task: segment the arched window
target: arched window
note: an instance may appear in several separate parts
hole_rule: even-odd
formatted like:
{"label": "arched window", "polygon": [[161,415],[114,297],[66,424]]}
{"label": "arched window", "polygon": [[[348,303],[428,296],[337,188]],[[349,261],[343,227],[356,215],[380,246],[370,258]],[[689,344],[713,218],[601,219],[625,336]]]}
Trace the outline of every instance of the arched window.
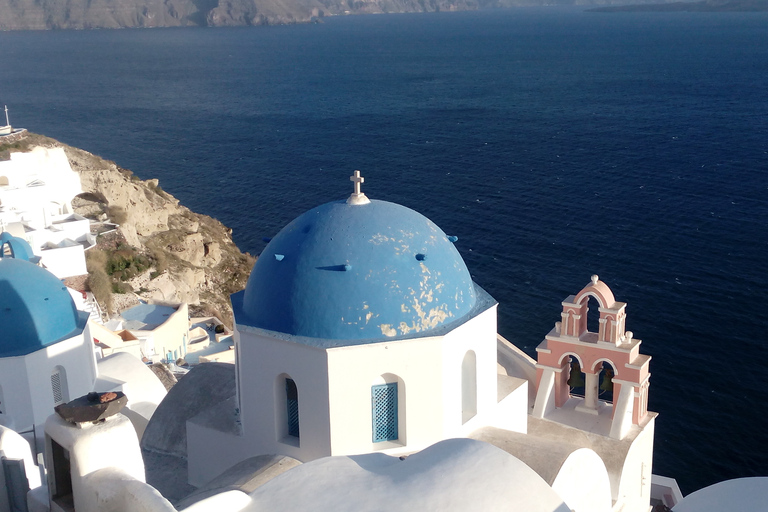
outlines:
{"label": "arched window", "polygon": [[599,309],[600,305],[597,299],[589,295],[587,306],[588,309],[587,314],[587,331],[594,333],[599,333],[600,329],[600,314]]}
{"label": "arched window", "polygon": [[0,176],[0,186],[8,186],[9,184],[9,180],[7,176]]}
{"label": "arched window", "polygon": [[50,379],[54,405],[58,405],[69,401],[68,393],[68,389],[65,369],[61,366],[56,366],[52,371]]}
{"label": "arched window", "polygon": [[298,391],[295,383],[293,379],[287,378],[285,379],[286,401],[287,425],[287,432],[289,436],[299,438],[299,412]]}
{"label": "arched window", "polygon": [[465,423],[476,415],[477,411],[477,375],[476,356],[475,352],[470,350],[465,355],[462,364],[461,372],[462,402],[462,423]]}
{"label": "arched window", "polygon": [[288,374],[283,373],[277,376],[275,382],[274,394],[275,398],[275,422],[277,441],[284,443],[299,446],[300,427],[299,416],[299,396],[297,384]]}

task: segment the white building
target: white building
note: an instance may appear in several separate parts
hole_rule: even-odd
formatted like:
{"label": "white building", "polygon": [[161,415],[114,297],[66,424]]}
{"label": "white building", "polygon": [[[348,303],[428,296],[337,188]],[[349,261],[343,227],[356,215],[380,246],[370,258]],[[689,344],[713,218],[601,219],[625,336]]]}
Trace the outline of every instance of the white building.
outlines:
{"label": "white building", "polygon": [[49,149],[38,147],[27,153],[11,153],[9,161],[0,162],[0,231],[6,231],[29,242],[35,254],[43,258],[42,264],[60,278],[86,274],[84,247],[93,245],[94,241],[90,234],[90,224],[88,220],[74,213],[71,203],[74,197],[82,192],[79,176],[71,167],[62,147]]}
{"label": "white building", "polygon": [[126,350],[146,362],[174,362],[185,356],[189,337],[189,320],[188,305],[184,303],[173,303],[154,301],[150,303],[142,303],[125,310],[107,322],[104,327],[99,328],[98,339],[105,355]]}

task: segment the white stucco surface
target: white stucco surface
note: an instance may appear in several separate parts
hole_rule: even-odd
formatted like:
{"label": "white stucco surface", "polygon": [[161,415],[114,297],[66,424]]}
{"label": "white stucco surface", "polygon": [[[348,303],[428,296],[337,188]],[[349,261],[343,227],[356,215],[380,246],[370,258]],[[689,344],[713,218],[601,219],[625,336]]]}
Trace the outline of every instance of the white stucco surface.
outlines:
{"label": "white stucco surface", "polygon": [[105,512],[116,511],[145,512],[175,512],[175,509],[169,501],[160,494],[157,490],[129,472],[117,467],[107,467],[88,474],[83,478],[86,493],[82,496],[77,510]]}
{"label": "white stucco surface", "polygon": [[43,250],[39,250],[35,249],[36,254],[42,256],[42,264],[53,274],[62,279],[68,277],[84,275],[88,273],[85,261],[84,245],[77,243],[77,244]]}
{"label": "white stucco surface", "polygon": [[218,510],[230,512],[239,512],[248,506],[252,502],[248,495],[240,491],[233,490],[220,493],[205,499],[185,509],[185,512],[207,512],[213,510]]}
{"label": "white stucco surface", "polygon": [[[8,185],[0,187],[0,199],[8,212],[21,217],[35,228],[48,227],[44,217],[51,214],[72,213],[69,204],[74,196],[82,192],[79,176],[71,167],[63,148],[36,148],[26,153],[11,153],[9,161],[0,162],[0,176],[4,176],[8,181]],[[7,222],[17,220],[8,218]]]}
{"label": "white stucco surface", "polygon": [[125,352],[119,352],[101,359],[97,362],[98,374],[99,376],[94,386],[96,392],[119,391],[124,392],[128,399],[127,407],[123,412],[132,422],[140,440],[148,423],[161,401],[165,398],[167,392],[162,383],[149,368],[132,354]]}
{"label": "white stucco surface", "polygon": [[436,510],[447,512],[514,510],[530,512],[570,512],[568,508],[551,488],[532,470],[516,458],[488,444],[468,439],[449,439],[430,447],[403,460],[382,454],[372,454],[323,458],[300,466],[280,475],[251,494],[253,502],[242,510],[250,512],[282,510],[324,512],[354,511],[358,512]]}
{"label": "white stucco surface", "polygon": [[[14,431],[9,428],[0,425],[0,458],[23,460],[25,472],[31,490],[41,485],[41,478],[37,467],[34,463],[29,443],[22,437]],[[10,507],[7,494],[4,487],[0,486],[0,511],[10,510]],[[0,464],[0,483],[5,484],[6,478],[2,464]]]}
{"label": "white stucco surface", "polygon": [[[121,414],[117,414],[100,423],[75,425],[67,422],[57,415],[50,415],[45,423],[46,445],[46,461],[54,461],[51,440],[57,443],[69,453],[69,463],[72,493],[75,508],[80,512],[101,512],[107,510],[173,510],[169,503],[167,509],[161,506],[149,508],[127,506],[135,496],[147,493],[151,496],[161,497],[158,492],[145,484],[145,471],[137,436],[129,419]],[[48,475],[48,488],[56,489],[55,470],[49,470]],[[122,489],[131,486],[134,497],[127,498]],[[105,471],[100,478],[94,473]],[[148,500],[143,498],[138,501],[144,502]],[[107,500],[106,495],[114,496]],[[114,506],[110,504],[114,498]]]}
{"label": "white stucco surface", "polygon": [[[290,456],[304,462],[331,454],[330,439],[328,364],[326,350],[265,335],[262,331],[238,325],[235,337],[238,361],[236,365],[242,426],[245,438],[252,447],[251,453],[242,453],[242,458],[268,453],[277,453]],[[294,380],[298,390],[300,429],[300,441],[287,435],[286,423],[281,416],[285,414],[285,402],[283,398],[286,377]]]}
{"label": "white stucco surface", "polygon": [[599,456],[592,449],[581,448],[570,454],[560,468],[554,481],[552,487],[574,512],[611,512],[612,504],[609,478],[605,466]]}
{"label": "white stucco surface", "polygon": [[95,357],[88,342],[81,333],[72,337],[23,356],[0,358],[0,386],[4,399],[0,423],[21,432],[32,429],[34,425],[41,427],[52,412],[55,405],[51,382],[51,374],[59,367],[62,388],[62,398],[67,401],[92,391],[96,376]]}
{"label": "white stucco surface", "polygon": [[0,178],[5,185],[0,185],[0,231],[7,229],[15,232],[30,243],[35,254],[42,257],[42,264],[59,278],[87,274],[83,244],[93,244],[88,220],[73,213],[71,202],[74,197],[82,192],[79,174],[72,169],[63,148],[38,148],[26,153],[11,153],[9,161],[0,162]]}
{"label": "white stucco surface", "polygon": [[751,512],[765,511],[768,506],[768,477],[754,477],[729,480],[715,484],[695,492],[687,496],[673,508],[673,512],[719,512],[728,511]]}

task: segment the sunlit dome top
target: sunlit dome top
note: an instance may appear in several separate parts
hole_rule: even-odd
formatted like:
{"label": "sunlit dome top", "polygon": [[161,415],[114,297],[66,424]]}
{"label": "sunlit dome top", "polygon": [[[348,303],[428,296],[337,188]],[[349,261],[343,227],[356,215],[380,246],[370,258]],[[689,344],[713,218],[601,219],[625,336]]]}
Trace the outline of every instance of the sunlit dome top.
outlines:
{"label": "sunlit dome top", "polygon": [[304,213],[282,229],[266,247],[254,267],[245,291],[232,297],[238,324],[245,325],[297,336],[338,340],[363,340],[372,341],[429,334],[468,315],[476,305],[478,293],[462,258],[447,235],[426,217],[406,207],[385,201],[369,200],[362,194],[353,194],[349,200],[327,203]]}

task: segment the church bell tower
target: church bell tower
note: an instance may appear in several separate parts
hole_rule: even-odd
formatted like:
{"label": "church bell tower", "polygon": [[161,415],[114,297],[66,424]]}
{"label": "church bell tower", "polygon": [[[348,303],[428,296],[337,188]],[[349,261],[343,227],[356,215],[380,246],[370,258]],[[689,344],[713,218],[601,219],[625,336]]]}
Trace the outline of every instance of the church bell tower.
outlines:
{"label": "church bell tower", "polygon": [[[616,301],[609,287],[594,274],[590,283],[577,294],[569,296],[562,303],[563,309],[560,320],[537,348],[537,392],[533,413],[535,417],[553,419],[562,415],[552,414],[557,410],[572,406],[574,415],[610,416],[610,424],[604,433],[615,439],[623,439],[634,425],[642,427],[648,420],[647,401],[648,397],[650,356],[639,353],[641,341],[625,330],[626,303]],[[596,332],[588,330],[589,303],[591,297],[597,302],[599,315]]]}

